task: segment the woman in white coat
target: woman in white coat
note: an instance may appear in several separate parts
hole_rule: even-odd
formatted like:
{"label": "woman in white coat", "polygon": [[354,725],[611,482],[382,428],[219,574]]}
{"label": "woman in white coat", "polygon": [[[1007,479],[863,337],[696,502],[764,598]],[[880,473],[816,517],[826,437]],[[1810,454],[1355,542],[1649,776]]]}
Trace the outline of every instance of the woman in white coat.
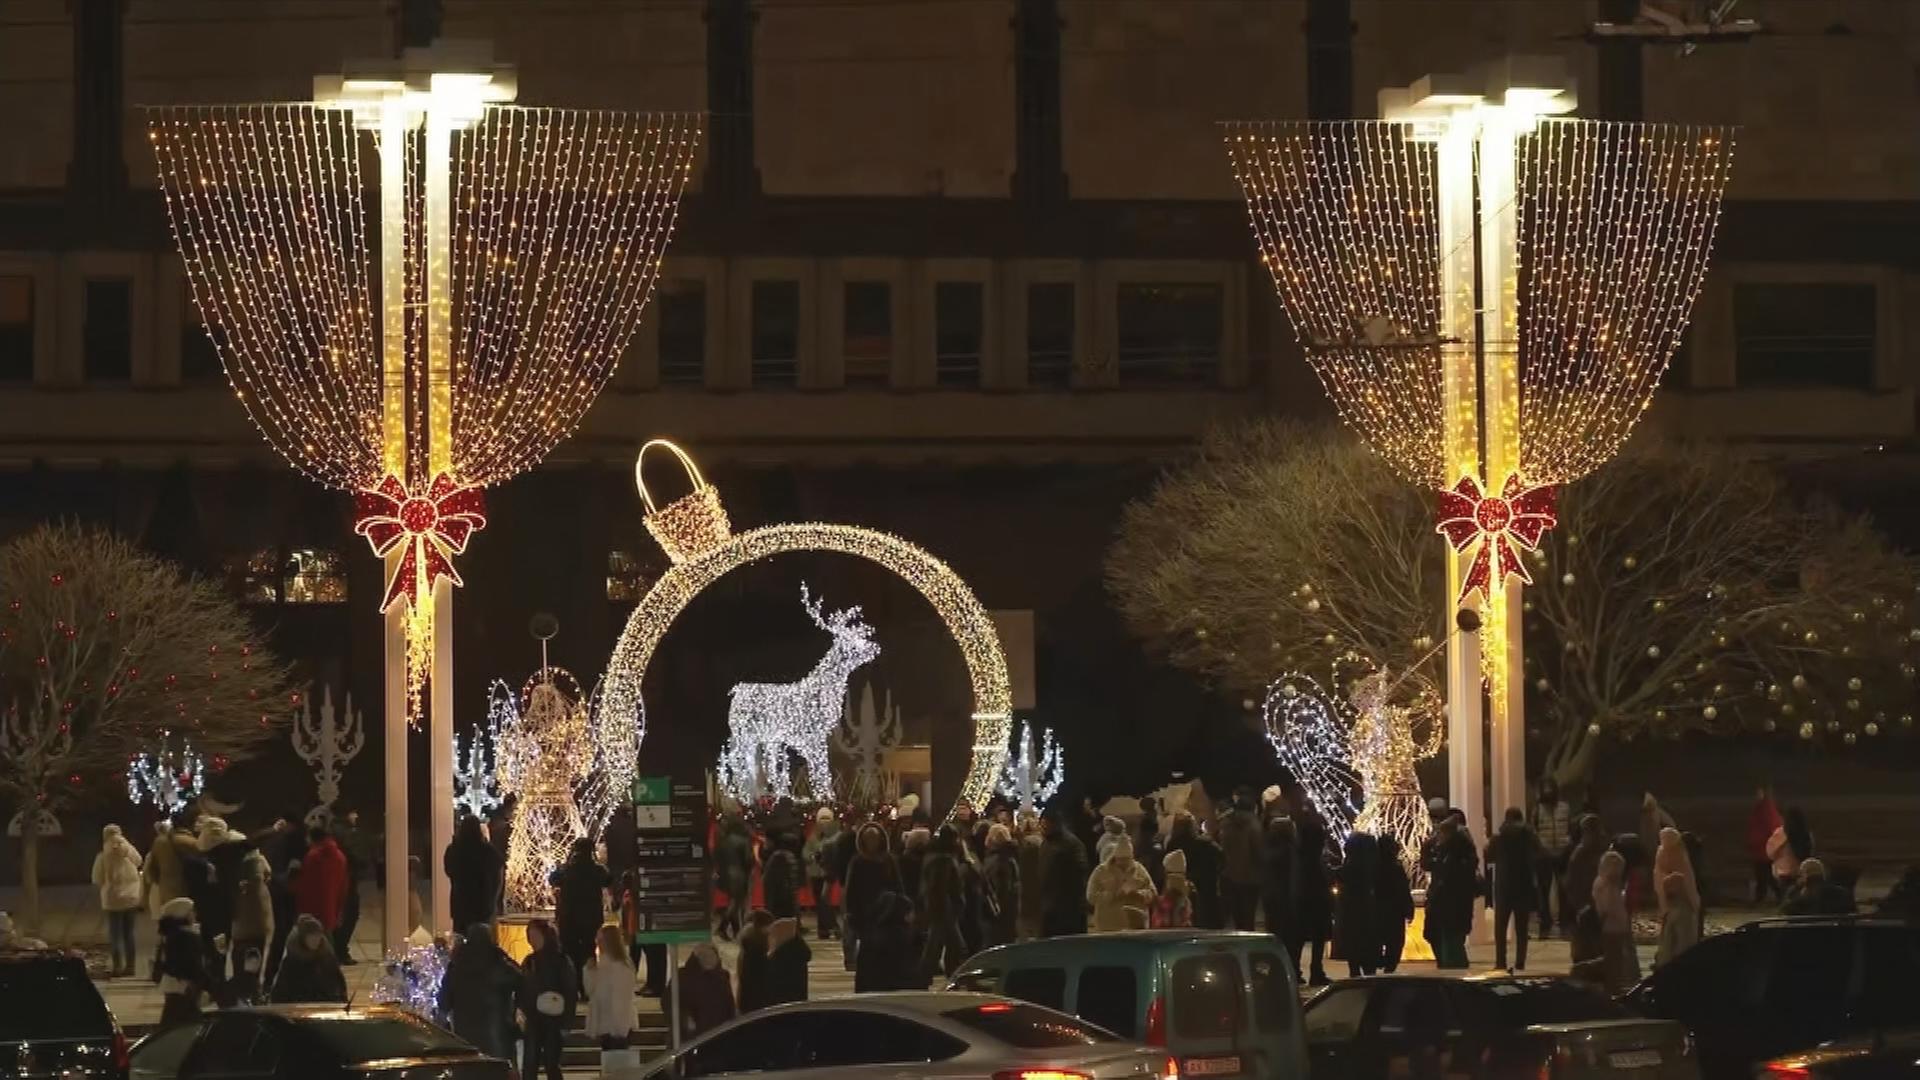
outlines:
{"label": "woman in white coat", "polygon": [[597,955],[586,963],[582,981],[587,999],[587,1014],[584,1026],[585,1035],[598,1042],[603,1051],[627,1050],[636,1019],[635,999],[636,987],[635,970],[619,927],[612,924],[600,927],[596,940]]}
{"label": "woman in white coat", "polygon": [[1156,900],[1156,892],[1147,869],[1134,858],[1130,838],[1122,836],[1109,847],[1108,855],[1088,878],[1087,898],[1093,909],[1092,932],[1107,932],[1147,928],[1149,914]]}
{"label": "woman in white coat", "polygon": [[142,855],[124,836],[119,825],[104,826],[102,847],[93,865],[91,879],[100,891],[100,902],[107,919],[112,977],[132,976],[135,971],[135,920],[143,905],[145,886],[142,874]]}

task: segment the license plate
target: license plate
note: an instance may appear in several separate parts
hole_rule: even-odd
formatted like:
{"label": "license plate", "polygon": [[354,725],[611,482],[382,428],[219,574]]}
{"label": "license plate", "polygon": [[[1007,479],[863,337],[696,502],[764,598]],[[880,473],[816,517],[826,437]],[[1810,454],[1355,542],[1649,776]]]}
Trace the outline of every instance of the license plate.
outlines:
{"label": "license plate", "polygon": [[1241,1058],[1237,1056],[1228,1057],[1198,1058],[1189,1059],[1182,1064],[1182,1076],[1209,1076],[1238,1074],[1242,1071]]}
{"label": "license plate", "polygon": [[1609,1065],[1615,1069],[1634,1069],[1652,1067],[1658,1067],[1662,1062],[1661,1054],[1656,1049],[1609,1053]]}

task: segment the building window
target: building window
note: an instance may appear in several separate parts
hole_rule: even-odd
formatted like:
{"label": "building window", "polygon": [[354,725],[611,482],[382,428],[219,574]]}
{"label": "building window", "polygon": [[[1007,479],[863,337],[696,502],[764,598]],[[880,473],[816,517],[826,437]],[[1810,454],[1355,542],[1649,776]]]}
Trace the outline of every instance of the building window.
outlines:
{"label": "building window", "polygon": [[230,591],[244,604],[275,604],[280,599],[280,562],[277,549],[265,548],[247,554],[231,556],[224,560],[222,567]]}
{"label": "building window", "polygon": [[1028,385],[1035,387],[1065,388],[1071,385],[1075,330],[1075,286],[1071,283],[1034,283],[1027,287],[1027,323]]}
{"label": "building window", "polygon": [[893,347],[891,288],[887,282],[858,281],[845,283],[843,306],[843,338],[844,380],[847,385],[886,385],[890,375]]}
{"label": "building window", "polygon": [[705,383],[706,327],[706,284],[700,280],[679,279],[662,281],[654,302],[657,306],[659,323],[658,338],[660,384],[672,386],[701,386]]}
{"label": "building window", "polygon": [[1877,335],[1877,288],[1872,284],[1836,283],[1777,284],[1773,283],[1737,283],[1733,295],[1737,384],[1744,387],[1807,386],[1872,389]]}
{"label": "building window", "polygon": [[800,287],[797,281],[755,281],[751,286],[751,383],[755,388],[796,386],[798,379],[800,332]]}
{"label": "building window", "polygon": [[122,382],[130,380],[132,363],[132,319],[131,282],[125,279],[87,280],[84,297],[83,362],[87,381]]}
{"label": "building window", "polygon": [[935,333],[935,370],[937,384],[943,387],[976,388],[980,386],[984,335],[984,284],[977,282],[941,282],[936,284],[934,297]]}
{"label": "building window", "polygon": [[295,549],[288,552],[284,565],[284,585],[282,595],[287,604],[340,604],[348,600],[348,580],[345,560],[341,551],[329,549]]}
{"label": "building window", "polygon": [[181,378],[184,383],[203,383],[223,381],[225,376],[215,337],[221,333],[219,328],[205,323],[198,305],[194,303],[190,291],[183,289],[180,352]]}
{"label": "building window", "polygon": [[31,277],[24,275],[0,275],[0,382],[31,382],[34,374],[34,283]]}
{"label": "building window", "polygon": [[1223,338],[1224,289],[1219,284],[1173,283],[1165,284],[1121,284],[1116,295],[1118,377],[1122,385],[1180,385],[1211,384],[1218,380]]}

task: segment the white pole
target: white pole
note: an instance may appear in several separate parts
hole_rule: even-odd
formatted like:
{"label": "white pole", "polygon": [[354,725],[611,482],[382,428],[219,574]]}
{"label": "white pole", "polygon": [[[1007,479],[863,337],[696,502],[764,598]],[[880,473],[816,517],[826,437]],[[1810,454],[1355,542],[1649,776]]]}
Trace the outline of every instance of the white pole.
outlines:
{"label": "white pole", "polygon": [[[404,143],[408,135],[408,121],[401,109],[382,109],[380,124],[381,206],[382,391],[383,462],[388,472],[406,479],[406,383],[404,270],[406,187]],[[383,941],[386,951],[400,947],[410,931],[408,866],[409,834],[407,718],[405,604],[396,604],[385,614],[384,727],[386,889],[383,904]],[[397,572],[404,545],[386,557],[387,576]]]}
{"label": "white pole", "polygon": [[[425,208],[429,474],[452,471],[450,220],[450,174],[451,130],[444,108],[428,108],[425,123]],[[433,671],[429,717],[430,823],[429,861],[436,862],[452,841],[454,822],[453,786],[454,692],[452,584],[442,579],[433,589]],[[451,929],[449,880],[436,864],[433,869],[428,923],[438,932]]]}

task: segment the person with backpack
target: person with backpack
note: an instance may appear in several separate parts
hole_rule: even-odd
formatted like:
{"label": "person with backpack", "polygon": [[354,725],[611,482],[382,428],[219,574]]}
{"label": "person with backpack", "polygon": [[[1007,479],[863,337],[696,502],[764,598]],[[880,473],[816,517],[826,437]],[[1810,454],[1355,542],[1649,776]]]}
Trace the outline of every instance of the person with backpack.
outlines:
{"label": "person with backpack", "polygon": [[1011,832],[1006,825],[996,823],[988,829],[986,846],[987,854],[982,868],[984,913],[983,926],[984,944],[989,947],[1011,943],[1018,939],[1020,911],[1022,900],[1022,882],[1016,847]]}

